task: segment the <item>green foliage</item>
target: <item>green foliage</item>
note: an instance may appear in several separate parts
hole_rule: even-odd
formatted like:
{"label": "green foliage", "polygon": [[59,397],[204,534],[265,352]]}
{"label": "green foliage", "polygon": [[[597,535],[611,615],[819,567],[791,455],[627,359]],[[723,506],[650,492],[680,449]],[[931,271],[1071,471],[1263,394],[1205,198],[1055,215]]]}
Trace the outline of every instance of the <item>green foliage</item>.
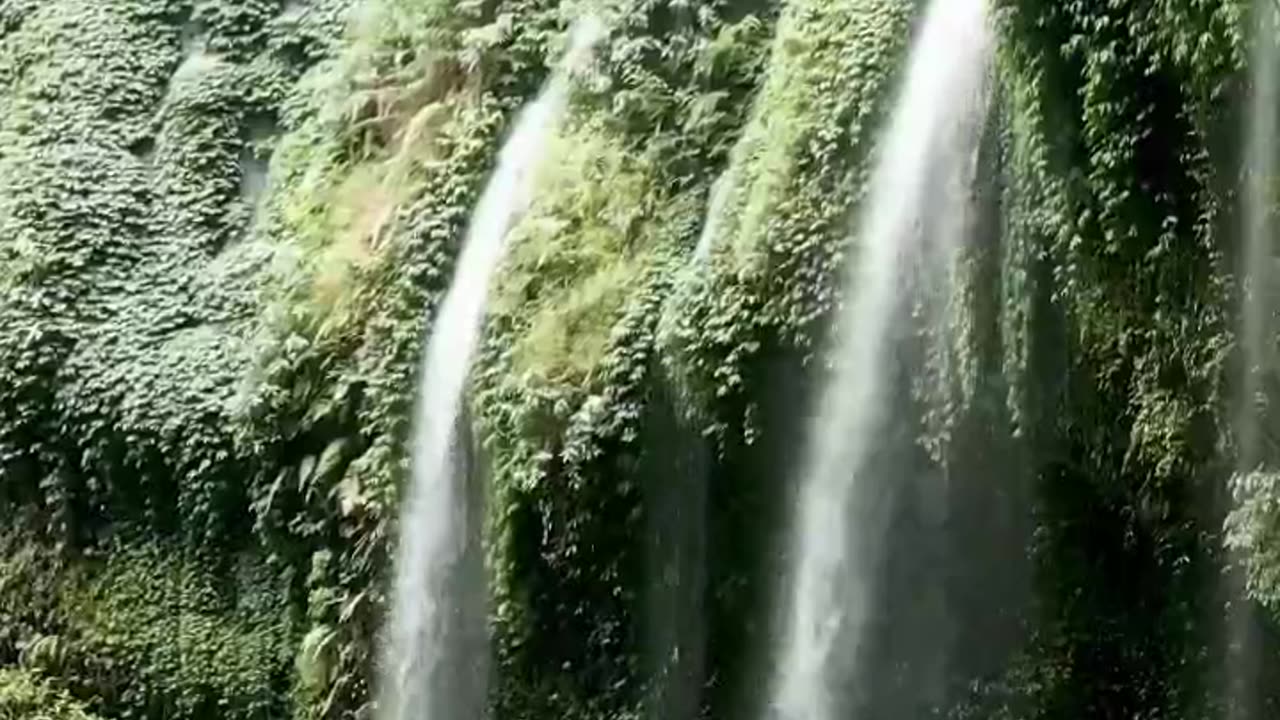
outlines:
{"label": "green foliage", "polygon": [[1249,595],[1273,610],[1280,608],[1280,538],[1277,534],[1280,530],[1280,485],[1274,473],[1254,472],[1233,477],[1230,484],[1237,507],[1227,516],[1225,541],[1228,548],[1238,553],[1244,559]]}
{"label": "green foliage", "polygon": [[[668,313],[674,318],[667,335],[681,357],[679,372],[698,393],[703,407],[728,409],[737,406],[755,380],[749,371],[769,343],[809,352],[822,341],[820,323],[835,309],[843,259],[849,250],[850,213],[866,181],[868,162],[907,33],[910,4],[887,0],[883,2],[800,2],[788,4],[779,20],[763,85],[725,174],[728,194],[712,239],[714,254],[707,279],[693,286]],[[724,411],[713,413],[716,432],[722,433],[747,418],[726,416]]]}
{"label": "green foliage", "polygon": [[640,596],[644,550],[635,540],[643,531],[644,511],[637,467],[645,411],[658,380],[657,324],[687,250],[696,238],[711,171],[724,160],[729,138],[744,118],[762,59],[769,15],[730,16],[727,4],[712,3],[696,10],[660,2],[617,10],[608,20],[613,30],[596,76],[584,77],[575,118],[551,147],[533,207],[512,234],[510,255],[498,280],[483,355],[479,363],[475,403],[487,453],[493,460],[490,560],[493,569],[499,666],[498,713],[564,714],[573,717],[630,716],[647,691],[641,675]]}
{"label": "green foliage", "polygon": [[[236,244],[250,218],[258,142],[299,71],[295,56],[313,52],[332,22],[321,4],[304,17],[266,17],[263,2],[233,10],[211,3],[192,6],[121,1],[106,3],[50,3],[33,12],[3,41],[26,61],[6,98],[10,108],[0,132],[6,149],[0,176],[5,189],[0,248],[7,269],[4,314],[5,421],[0,431],[4,468],[30,489],[46,482],[62,485],[61,501],[49,505],[69,542],[84,541],[100,520],[138,518],[159,525],[182,518],[192,536],[214,538],[229,530],[229,507],[242,490],[234,481],[243,461],[226,432],[229,400],[249,358],[245,329],[254,298],[248,276],[263,261],[253,246]],[[94,517],[83,510],[107,503],[113,518]]]}
{"label": "green foliage", "polygon": [[229,559],[231,564],[224,572],[211,572],[208,563],[177,548],[151,546],[144,549],[112,545],[105,561],[83,561],[69,566],[35,545],[7,554],[0,566],[0,619],[7,629],[0,660],[18,661],[24,668],[48,677],[91,708],[114,717],[198,718],[216,710],[221,718],[258,718],[278,716],[282,707],[292,652],[291,629],[277,581],[260,563],[247,556]]}
{"label": "green foliage", "polygon": [[[490,466],[489,550],[498,677],[494,713],[516,717],[633,717],[655,691],[643,656],[648,523],[653,521],[647,440],[670,412],[715,444],[709,477],[663,478],[677,498],[706,496],[714,561],[705,598],[709,633],[706,715],[734,718],[733,685],[751,682],[741,650],[766,641],[758,598],[771,592],[769,518],[792,475],[755,462],[793,420],[767,401],[787,373],[818,376],[825,333],[858,245],[850,235],[919,4],[902,0],[632,2],[383,0],[354,7],[344,0],[0,0],[0,516],[14,520],[0,556],[0,667],[0,706],[0,712],[82,718],[77,703],[106,717],[349,718],[367,715],[423,335],[448,283],[469,216],[513,113],[539,88],[574,16],[599,11],[611,27],[597,64],[578,77],[570,120],[548,148],[535,203],[513,233],[493,297],[470,405]],[[1195,684],[1213,648],[1202,632],[1221,541],[1212,498],[1235,462],[1227,407],[1234,371],[1231,166],[1224,157],[1245,57],[1244,2],[1000,0],[997,109],[987,153],[998,216],[954,269],[961,289],[926,342],[930,363],[917,384],[924,446],[941,472],[964,476],[967,443],[984,438],[1012,450],[1035,482],[1036,641],[960,715],[989,717],[1190,717],[1204,707]],[[1241,476],[1225,542],[1244,558],[1255,597],[1276,604],[1272,475]],[[689,256],[704,229],[713,249],[705,264]],[[714,178],[723,177],[724,202],[707,218]]]}
{"label": "green foliage", "polygon": [[62,692],[57,691],[31,673],[21,670],[0,669],[0,719],[7,720],[94,720],[94,716],[86,712],[83,707]]}
{"label": "green foliage", "polygon": [[532,375],[531,382],[585,389],[591,387],[590,372],[599,364],[624,303],[653,249],[644,247],[648,221],[661,207],[651,184],[654,170],[632,161],[599,128],[581,128],[554,140],[548,150],[551,167],[544,168],[538,178],[539,193],[532,208],[509,238],[510,251],[490,313],[495,324],[507,328],[518,338],[509,350],[513,356],[509,372],[517,376]]}
{"label": "green foliage", "polygon": [[1054,7],[1016,0],[1000,3],[1002,74],[1006,78],[1008,183],[1006,191],[1005,369],[1014,384],[1010,399],[1017,425],[1035,454],[1041,642],[1031,661],[1041,682],[1023,701],[1042,713],[1091,714],[1102,711],[1178,718],[1207,711],[1214,691],[1205,686],[1215,634],[1203,619],[1222,613],[1217,594],[1221,508],[1213,507],[1218,485],[1233,466],[1228,395],[1234,368],[1229,312],[1234,299],[1229,244],[1234,235],[1230,172],[1222,141],[1238,121],[1228,102],[1243,64],[1239,4],[1110,2]]}

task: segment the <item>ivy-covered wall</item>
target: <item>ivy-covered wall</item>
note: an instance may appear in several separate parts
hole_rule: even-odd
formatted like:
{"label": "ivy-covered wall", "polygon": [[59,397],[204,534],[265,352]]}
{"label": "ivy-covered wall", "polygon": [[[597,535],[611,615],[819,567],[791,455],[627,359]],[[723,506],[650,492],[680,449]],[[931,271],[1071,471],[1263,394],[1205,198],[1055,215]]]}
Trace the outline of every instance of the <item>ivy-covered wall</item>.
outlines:
{"label": "ivy-covered wall", "polygon": [[[474,204],[512,116],[543,82],[575,16],[595,11],[610,27],[596,61],[578,75],[571,115],[548,147],[533,206],[514,231],[493,294],[468,407],[484,466],[496,718],[749,717],[763,708],[803,432],[847,264],[858,260],[852,228],[921,4],[907,0],[0,0],[0,718],[368,718],[419,354]],[[982,208],[944,325],[916,327],[922,372],[898,381],[921,421],[903,430],[921,477],[946,484],[947,521],[924,531],[906,507],[889,523],[897,575],[886,576],[870,711],[889,718],[936,709],[961,718],[1181,718],[1217,716],[1226,700],[1222,531],[1236,459],[1238,168],[1249,42],[1244,0],[1000,0],[995,92],[975,199]],[[1231,524],[1258,599],[1276,605],[1274,482],[1255,475]],[[938,637],[898,633],[920,594],[939,599],[953,620]],[[1280,656],[1268,614],[1256,611],[1261,689]],[[945,660],[941,684],[926,678],[924,648]]]}

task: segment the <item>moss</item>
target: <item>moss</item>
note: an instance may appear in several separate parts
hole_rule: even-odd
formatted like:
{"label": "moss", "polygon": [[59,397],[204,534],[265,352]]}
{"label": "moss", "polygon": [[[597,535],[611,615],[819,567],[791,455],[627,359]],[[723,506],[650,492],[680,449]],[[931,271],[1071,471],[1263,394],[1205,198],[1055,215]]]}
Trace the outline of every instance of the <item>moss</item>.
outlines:
{"label": "moss", "polygon": [[657,248],[652,246],[654,233],[648,225],[657,202],[652,168],[627,156],[619,142],[600,127],[580,127],[552,141],[547,149],[548,164],[540,171],[536,201],[509,238],[510,254],[501,273],[490,312],[498,326],[509,326],[514,336],[511,374],[518,376],[532,375],[532,382],[590,389],[588,377],[603,357],[613,329],[645,266],[652,263]]}
{"label": "moss", "polygon": [[837,306],[842,264],[856,251],[856,239],[848,237],[869,169],[871,155],[909,32],[912,4],[888,0],[864,3],[804,2],[788,4],[778,22],[760,91],[723,174],[726,191],[709,239],[712,257],[708,268],[672,298],[664,312],[672,320],[663,328],[673,370],[696,399],[693,403],[718,435],[750,419],[750,399],[745,416],[739,412],[754,380],[751,370],[766,346],[791,348],[806,356],[823,345],[825,321]]}
{"label": "moss", "polygon": [[532,208],[510,237],[510,253],[496,284],[483,354],[478,363],[474,401],[484,442],[493,458],[490,563],[493,568],[499,683],[494,699],[496,712],[622,718],[640,711],[647,680],[640,671],[642,609],[635,589],[644,553],[635,541],[644,518],[634,459],[645,405],[655,379],[657,323],[661,306],[681,276],[675,272],[696,241],[710,178],[747,111],[772,18],[767,8],[745,18],[716,3],[695,11],[658,4],[619,10],[598,69],[581,83],[571,124],[551,146]]}

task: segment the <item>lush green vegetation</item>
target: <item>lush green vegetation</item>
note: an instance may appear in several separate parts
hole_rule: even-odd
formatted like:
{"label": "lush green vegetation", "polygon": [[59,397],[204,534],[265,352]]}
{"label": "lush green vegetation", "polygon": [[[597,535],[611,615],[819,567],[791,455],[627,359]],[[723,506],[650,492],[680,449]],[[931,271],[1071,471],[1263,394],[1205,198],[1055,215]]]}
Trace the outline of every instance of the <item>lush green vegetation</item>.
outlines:
{"label": "lush green vegetation", "polygon": [[92,720],[93,716],[87,713],[64,693],[57,692],[33,677],[30,673],[14,670],[2,670],[0,674],[0,716],[6,720]]}
{"label": "lush green vegetation", "polygon": [[[595,10],[611,27],[598,59],[577,78],[570,119],[551,145],[534,205],[515,230],[494,293],[470,400],[475,437],[488,459],[488,558],[492,581],[496,718],[676,716],[669,685],[680,677],[709,718],[758,713],[799,434],[846,263],[857,257],[849,234],[919,6],[908,0],[366,0],[0,0],[0,718],[366,718],[423,332],[448,282],[466,223],[512,114],[540,87],[574,17]],[[961,287],[945,329],[921,330],[928,372],[900,383],[924,420],[908,432],[919,465],[948,478],[955,511],[946,572],[894,581],[940,588],[963,618],[996,606],[998,621],[976,621],[949,637],[944,712],[963,718],[1184,718],[1216,716],[1223,708],[1223,566],[1239,557],[1258,607],[1280,612],[1280,494],[1270,449],[1259,472],[1238,477],[1231,411],[1240,373],[1235,331],[1240,109],[1248,87],[1244,0],[999,0],[997,94],[983,157],[986,218],[957,272]],[[674,596],[696,630],[674,654],[653,617]],[[1266,701],[1280,654],[1268,612],[1254,617]],[[884,693],[911,687],[913,667],[882,637]],[[707,264],[690,262],[704,224],[715,221]],[[691,591],[671,584],[672,567],[706,580]],[[714,181],[728,188],[717,217],[705,217]]]}

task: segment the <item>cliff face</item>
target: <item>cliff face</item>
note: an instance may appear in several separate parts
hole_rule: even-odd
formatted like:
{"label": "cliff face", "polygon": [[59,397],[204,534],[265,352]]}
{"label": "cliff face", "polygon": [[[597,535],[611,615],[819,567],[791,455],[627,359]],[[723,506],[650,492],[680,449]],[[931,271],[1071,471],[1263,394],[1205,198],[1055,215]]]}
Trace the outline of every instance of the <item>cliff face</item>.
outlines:
{"label": "cliff face", "polygon": [[[584,3],[548,0],[0,0],[0,714],[45,695],[72,717],[194,718],[367,717],[421,342],[510,117],[539,86]],[[494,290],[468,407],[484,462],[497,717],[754,716],[762,707],[795,470],[843,265],[858,256],[849,236],[918,8],[909,0],[657,1],[595,4],[612,28],[597,63],[585,71]],[[1246,91],[1245,6],[1187,0],[1074,3],[1000,1],[997,98],[980,164],[983,222],[957,270],[961,289],[946,327],[917,328],[925,371],[897,382],[923,420],[903,430],[923,477],[947,483],[947,521],[929,526],[912,506],[895,510],[878,635],[874,713],[901,718],[923,694],[957,717],[1188,717],[1220,706],[1221,537],[1233,442],[1237,110]],[[1265,600],[1272,517],[1262,501],[1236,521]],[[903,635],[923,587],[946,607],[946,637]],[[947,658],[940,680],[923,671],[933,651]]]}
{"label": "cliff face", "polygon": [[266,492],[287,456],[295,463],[320,449],[284,446],[337,440],[340,432],[279,427],[274,437],[251,433],[250,412],[267,386],[250,379],[270,336],[276,254],[264,207],[269,163],[289,128],[301,127],[319,104],[305,74],[335,54],[345,21],[341,4],[280,7],[280,3],[167,3],[145,2],[6,3],[0,8],[3,121],[0,135],[3,315],[0,465],[4,500],[3,663],[37,669],[107,716],[196,716],[222,706],[230,718],[282,714],[296,643],[307,627],[298,602],[307,575],[291,578],[253,531],[273,507]]}

